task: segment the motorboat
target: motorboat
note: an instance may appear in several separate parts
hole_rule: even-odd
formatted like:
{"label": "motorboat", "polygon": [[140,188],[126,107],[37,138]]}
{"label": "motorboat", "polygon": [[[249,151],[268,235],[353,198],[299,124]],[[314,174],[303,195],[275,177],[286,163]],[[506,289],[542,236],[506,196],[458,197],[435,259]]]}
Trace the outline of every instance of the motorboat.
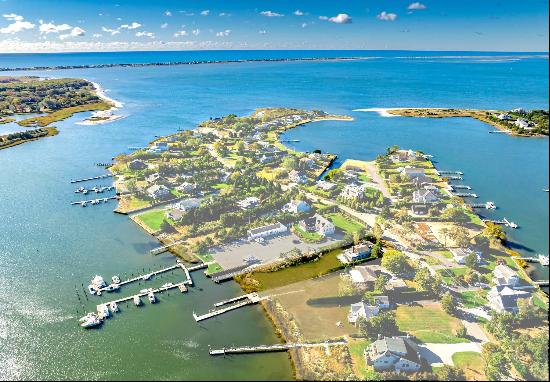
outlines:
{"label": "motorboat", "polygon": [[79,187],[76,191],[75,189],[75,193],[81,193],[86,189],[83,187]]}
{"label": "motorboat", "polygon": [[539,254],[538,257],[538,259],[541,265],[546,266],[550,265],[549,264],[549,256],[547,255]]}
{"label": "motorboat", "polygon": [[119,311],[118,304],[114,301],[110,303],[109,306],[112,312],[115,313]]}
{"label": "motorboat", "polygon": [[92,313],[90,315],[86,316],[84,321],[80,323],[80,326],[87,329],[90,328],[95,327],[102,324],[102,320],[96,315]]}
{"label": "motorboat", "polygon": [[112,276],[112,280],[111,278],[113,284],[120,284],[121,281],[119,276],[117,275]]}
{"label": "motorboat", "polygon": [[110,316],[110,312],[106,304],[104,304],[98,306],[98,314],[99,318],[104,319],[109,318]]}
{"label": "motorboat", "polygon": [[89,286],[88,284],[88,290],[90,294],[95,295],[97,292],[98,291],[95,286],[90,284]]}
{"label": "motorboat", "polygon": [[152,274],[147,274],[143,276],[142,279],[145,280],[149,280],[152,276]]}
{"label": "motorboat", "polygon": [[86,207],[87,206],[87,202],[85,201],[84,201],[80,203],[82,207]]}
{"label": "motorboat", "polygon": [[112,292],[120,289],[120,285],[116,284],[111,284],[104,288],[108,292]]}
{"label": "motorboat", "polygon": [[133,298],[134,305],[136,306],[140,306],[141,304],[141,300],[139,296],[137,295],[136,294]]}
{"label": "motorboat", "polygon": [[181,292],[183,293],[187,292],[187,288],[184,284],[180,284],[178,287]]}
{"label": "motorboat", "polygon": [[97,315],[95,313],[91,312],[89,313],[88,314],[84,316],[79,319],[79,322],[84,322],[88,320],[93,317],[96,317]]}
{"label": "motorboat", "polygon": [[168,283],[166,283],[161,286],[161,288],[165,288],[166,289],[172,287],[174,284],[170,282]]}
{"label": "motorboat", "polygon": [[149,302],[152,304],[156,302],[156,298],[153,292],[151,292],[153,291],[149,292],[148,297]]}
{"label": "motorboat", "polygon": [[91,280],[91,284],[96,287],[96,289],[102,288],[108,285],[106,283],[104,280],[101,276],[97,275]]}

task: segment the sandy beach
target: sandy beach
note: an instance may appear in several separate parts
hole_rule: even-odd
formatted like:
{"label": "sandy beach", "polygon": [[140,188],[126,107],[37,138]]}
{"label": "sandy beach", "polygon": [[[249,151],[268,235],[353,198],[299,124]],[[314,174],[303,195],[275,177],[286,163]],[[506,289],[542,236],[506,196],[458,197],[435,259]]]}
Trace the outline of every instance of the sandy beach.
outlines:
{"label": "sandy beach", "polygon": [[113,105],[112,109],[106,110],[101,110],[93,112],[91,116],[82,121],[76,122],[76,124],[83,125],[96,125],[109,123],[123,118],[127,116],[113,114],[118,110],[123,107],[123,103],[120,102],[111,98],[106,95],[104,90],[97,82],[90,81],[93,85],[99,98]]}

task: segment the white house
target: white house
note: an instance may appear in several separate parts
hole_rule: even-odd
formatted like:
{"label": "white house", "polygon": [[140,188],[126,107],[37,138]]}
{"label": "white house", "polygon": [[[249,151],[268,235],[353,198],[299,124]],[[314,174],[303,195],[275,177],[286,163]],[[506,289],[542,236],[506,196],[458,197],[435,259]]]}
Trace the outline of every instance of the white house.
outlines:
{"label": "white house", "polygon": [[146,181],[149,183],[154,183],[160,180],[161,178],[160,174],[158,173],[154,173],[146,177]]}
{"label": "white house", "polygon": [[247,231],[249,240],[251,240],[273,236],[283,233],[287,232],[288,228],[280,222],[256,228],[251,229]]}
{"label": "white house", "polygon": [[421,168],[407,167],[406,167],[399,169],[399,171],[400,175],[411,179],[422,176],[425,176],[425,170]]}
{"label": "white house", "polygon": [[152,198],[155,199],[161,199],[166,197],[170,195],[170,191],[166,186],[162,185],[154,185],[146,189],[148,195]]}
{"label": "white house", "polygon": [[496,266],[493,271],[493,279],[494,283],[498,286],[508,286],[513,288],[519,285],[520,279],[516,272],[506,265],[502,264]]}
{"label": "white house", "polygon": [[317,182],[317,187],[325,191],[329,191],[336,187],[336,184],[326,181],[321,180]]}
{"label": "white house", "polygon": [[300,184],[308,182],[307,181],[307,176],[299,171],[293,170],[289,173],[289,175],[288,177],[291,182]]}
{"label": "white house", "polygon": [[283,211],[286,211],[292,213],[297,213],[306,212],[310,210],[311,208],[305,201],[299,200],[293,200],[288,203],[283,207]]}
{"label": "white house", "polygon": [[501,114],[497,115],[497,117],[499,120],[503,120],[508,121],[514,119],[508,114]]}
{"label": "white house", "polygon": [[183,200],[182,200],[176,203],[172,206],[174,209],[182,211],[187,211],[191,209],[198,208],[200,205],[200,199],[196,198],[191,198]]}
{"label": "white house", "polygon": [[310,169],[314,166],[314,161],[310,158],[306,157],[299,159],[300,166],[301,168]]}
{"label": "white house", "polygon": [[378,315],[379,311],[379,307],[374,305],[369,304],[364,301],[358,302],[360,303],[351,304],[349,313],[348,314],[348,322],[351,324],[356,325],[359,318],[363,318],[367,320]]}
{"label": "white house", "polygon": [[474,251],[468,248],[450,248],[449,250],[453,256],[453,259],[459,264],[464,264],[465,262],[466,257],[472,254],[475,254],[478,262],[481,260],[481,253],[477,252]]}
{"label": "white house", "polygon": [[380,266],[376,265],[368,265],[366,266],[357,266],[352,269],[349,273],[351,277],[353,283],[358,284],[373,284],[377,279],[377,273],[381,272]]}
{"label": "white house", "polygon": [[366,242],[361,243],[350,248],[345,251],[337,257],[341,262],[345,264],[350,263],[368,258],[372,251],[374,244],[368,241],[364,241]]}
{"label": "white house", "polygon": [[335,233],[335,227],[333,223],[324,217],[316,213],[314,216],[306,218],[299,222],[299,225],[301,229],[307,232],[315,232],[322,236],[330,235]]}
{"label": "white house", "polygon": [[241,209],[248,209],[253,208],[259,205],[260,200],[256,197],[249,197],[237,202]]}
{"label": "white house", "polygon": [[517,127],[519,127],[523,129],[529,129],[529,122],[527,120],[523,119],[519,118],[521,119],[517,119],[514,123]]}
{"label": "white house", "polygon": [[395,163],[399,163],[411,161],[416,161],[419,157],[419,156],[416,151],[410,150],[399,150],[393,154],[389,157],[392,162]]}
{"label": "white house", "polygon": [[422,189],[418,190],[413,191],[413,203],[431,204],[439,202],[439,198],[434,192],[434,191],[427,189]]}
{"label": "white house", "polygon": [[196,184],[187,182],[184,182],[175,188],[175,189],[179,191],[184,193],[188,193],[192,191],[196,188]]}
{"label": "white house", "polygon": [[375,370],[380,371],[413,372],[420,370],[422,362],[419,350],[416,344],[410,338],[396,337],[385,337],[372,343],[370,347],[365,350],[365,355],[367,364],[372,365]]}
{"label": "white house", "polygon": [[349,184],[345,186],[344,187],[340,194],[340,196],[346,199],[351,199],[358,200],[363,198],[364,196],[364,191],[365,189],[363,185],[357,185]]}
{"label": "white house", "polygon": [[517,304],[517,300],[523,298],[530,298],[530,292],[524,291],[520,291],[514,290],[507,286],[493,286],[487,295],[488,302],[490,307],[494,310],[498,312],[505,312],[518,313],[519,309]]}

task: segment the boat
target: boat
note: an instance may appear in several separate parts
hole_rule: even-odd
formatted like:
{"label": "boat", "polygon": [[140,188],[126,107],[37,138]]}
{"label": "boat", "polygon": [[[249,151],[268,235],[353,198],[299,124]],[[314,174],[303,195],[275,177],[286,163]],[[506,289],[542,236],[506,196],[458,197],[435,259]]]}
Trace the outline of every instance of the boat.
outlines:
{"label": "boat", "polygon": [[84,321],[80,323],[80,326],[87,329],[101,325],[102,321],[98,316],[93,313],[89,314],[91,315],[86,316]]}
{"label": "boat", "polygon": [[185,285],[184,284],[180,284],[178,287],[181,292],[184,293],[188,290],[187,289]]}
{"label": "boat", "polygon": [[172,287],[174,284],[170,282],[168,283],[166,283],[161,286],[161,288],[165,288],[166,289]]}
{"label": "boat", "polygon": [[541,265],[545,266],[549,266],[549,256],[547,255],[538,254],[538,259]]}
{"label": "boat", "polygon": [[139,306],[141,305],[141,300],[139,296],[137,295],[135,295],[133,299],[134,305]]}
{"label": "boat", "polygon": [[75,193],[80,193],[84,191],[85,190],[84,187],[79,187],[76,191],[75,189]]}
{"label": "boat", "polygon": [[142,279],[145,280],[149,280],[152,276],[152,274],[147,274],[143,276]]}
{"label": "boat", "polygon": [[91,284],[98,289],[107,286],[106,282],[104,280],[101,276],[97,275],[91,280]]}
{"label": "boat", "polygon": [[121,281],[118,275],[116,275],[112,276],[112,280],[111,278],[113,284],[120,284]]}
{"label": "boat", "polygon": [[112,312],[115,313],[119,311],[119,309],[117,303],[113,301],[113,302],[110,303],[109,306]]}
{"label": "boat", "polygon": [[496,204],[495,206],[494,202],[490,201],[486,203],[486,209],[496,209]]}
{"label": "boat", "polygon": [[85,201],[84,201],[80,203],[82,207],[86,207],[87,206],[87,202]]}
{"label": "boat", "polygon": [[96,314],[92,312],[88,313],[88,314],[84,316],[79,319],[79,322],[84,322],[91,318],[96,316]]}
{"label": "boat", "polygon": [[95,295],[98,291],[95,286],[90,284],[89,286],[88,284],[88,290],[90,294]]}
{"label": "boat", "polygon": [[112,284],[108,285],[108,286],[104,288],[107,292],[112,292],[120,289],[120,285],[116,284]]}
{"label": "boat", "polygon": [[110,317],[110,312],[106,304],[104,304],[98,306],[98,317],[101,319],[105,319]]}
{"label": "boat", "polygon": [[156,298],[153,292],[151,292],[153,291],[149,292],[148,296],[149,302],[153,304],[154,303],[156,302]]}

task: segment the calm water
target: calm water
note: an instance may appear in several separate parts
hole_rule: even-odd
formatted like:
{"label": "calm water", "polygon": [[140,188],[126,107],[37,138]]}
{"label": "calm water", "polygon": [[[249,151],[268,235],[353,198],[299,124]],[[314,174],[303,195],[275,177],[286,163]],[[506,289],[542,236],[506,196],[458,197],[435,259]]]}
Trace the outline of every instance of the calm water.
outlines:
{"label": "calm water", "polygon": [[[259,307],[250,307],[197,326],[191,312],[205,312],[213,302],[240,293],[235,284],[214,285],[196,272],[196,287],[185,295],[171,291],[156,306],[122,307],[122,313],[95,331],[81,331],[75,322],[84,309],[91,310],[99,300],[86,300],[81,286],[97,273],[108,277],[174,263],[170,256],[151,257],[147,252],[156,242],[125,217],[110,212],[115,204],[84,208],[68,205],[77,198],[68,180],[104,173],[93,163],[104,162],[134,146],[142,146],[158,135],[170,134],[180,128],[191,128],[205,118],[230,113],[247,114],[257,107],[282,106],[318,109],[355,116],[355,122],[323,122],[289,131],[289,137],[302,140],[295,146],[303,150],[320,149],[338,154],[340,158],[372,159],[390,145],[421,149],[434,155],[441,168],[464,170],[466,183],[474,187],[481,200],[494,200],[500,208],[492,216],[506,216],[522,226],[511,235],[527,251],[548,253],[548,194],[541,190],[548,187],[548,139],[522,139],[487,133],[489,128],[478,122],[464,119],[444,120],[384,118],[372,113],[352,112],[358,108],[398,106],[437,106],[491,108],[548,108],[548,59],[397,58],[398,52],[382,59],[353,62],[261,63],[182,67],[158,67],[29,72],[34,75],[83,77],[100,83],[112,97],[123,102],[126,118],[108,125],[82,126],[74,124],[81,116],[59,123],[60,135],[0,151],[0,366],[0,378],[161,379],[287,379],[292,376],[286,354],[261,355],[213,359],[207,354],[208,346],[271,343],[278,341]],[[90,56],[72,55],[0,56],[0,66],[54,65],[95,62],[128,62],[125,55]],[[175,273],[155,282],[176,281],[180,275]],[[203,52],[192,57],[209,59],[213,53]],[[142,287],[121,291],[124,295]],[[539,277],[548,278],[547,270]],[[426,52],[409,55],[426,56]]]}

